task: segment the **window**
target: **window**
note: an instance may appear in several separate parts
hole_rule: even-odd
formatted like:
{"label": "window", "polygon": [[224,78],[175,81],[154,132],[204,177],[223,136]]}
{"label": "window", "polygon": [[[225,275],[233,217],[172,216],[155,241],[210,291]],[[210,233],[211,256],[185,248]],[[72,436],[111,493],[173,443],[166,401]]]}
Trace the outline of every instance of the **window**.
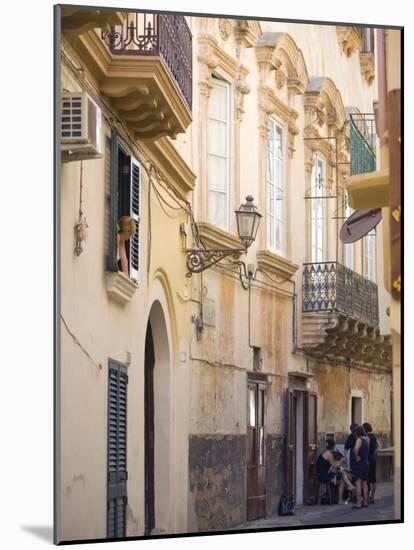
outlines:
{"label": "window", "polygon": [[362,397],[360,397],[352,396],[351,401],[351,424],[355,423],[361,425],[363,421],[362,416]]}
{"label": "window", "polygon": [[123,216],[130,216],[136,223],[137,229],[133,237],[126,241],[126,250],[128,261],[130,278],[138,280],[140,267],[140,232],[139,228],[140,208],[141,168],[140,163],[128,153],[118,142],[116,129],[112,129],[111,138],[107,140],[106,149],[105,176],[106,203],[105,216],[105,237],[106,267],[107,271],[118,271],[117,258],[117,228],[118,220]]}
{"label": "window", "polygon": [[375,231],[369,232],[365,238],[365,270],[366,278],[373,282],[377,281],[376,280],[376,266],[375,243],[376,243],[375,238]]}
{"label": "window", "polygon": [[[353,269],[354,265],[354,247],[352,243],[347,244],[343,242],[343,264],[350,269]],[[344,217],[347,218],[352,214],[352,210],[348,203],[348,193],[344,190],[343,197],[343,209]]]}
{"label": "window", "polygon": [[316,155],[312,170],[312,189],[311,210],[311,258],[312,263],[325,261],[326,249],[326,236],[325,201],[324,197],[326,188],[325,183],[325,161],[320,157]]}
{"label": "window", "polygon": [[213,76],[211,85],[213,85],[209,102],[209,112],[208,133],[209,137],[208,146],[208,217],[210,222],[224,229],[229,230],[230,188],[230,84]]}
{"label": "window", "polygon": [[284,155],[283,132],[282,128],[271,118],[269,121],[269,134],[267,146],[267,202],[268,246],[284,254],[285,252],[285,234],[286,230],[285,225],[285,196],[284,173]]}
{"label": "window", "polygon": [[119,146],[118,149],[118,220],[124,216],[128,216],[136,221],[137,230],[132,238],[125,242],[129,266],[129,276],[134,279],[138,279],[139,269],[139,230],[140,190],[140,164],[136,159],[130,156]]}
{"label": "window", "polygon": [[263,363],[262,354],[262,349],[259,347],[255,347],[254,345],[253,350],[253,370],[256,371],[261,371],[262,369],[262,361]]}

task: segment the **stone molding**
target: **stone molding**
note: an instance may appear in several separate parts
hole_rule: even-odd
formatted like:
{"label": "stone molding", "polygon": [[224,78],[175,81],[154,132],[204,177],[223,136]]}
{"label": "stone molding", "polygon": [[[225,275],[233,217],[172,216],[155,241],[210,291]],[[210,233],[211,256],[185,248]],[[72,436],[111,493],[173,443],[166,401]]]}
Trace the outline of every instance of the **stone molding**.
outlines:
{"label": "stone molding", "polygon": [[336,27],[338,38],[338,42],[343,52],[347,57],[351,57],[353,53],[361,47],[362,43],[362,38],[358,32],[351,26],[338,26]]}
{"label": "stone molding", "polygon": [[201,222],[197,224],[198,231],[204,245],[209,248],[233,248],[237,249],[244,248],[244,246],[240,240],[236,235],[207,222]]}
{"label": "stone molding", "polygon": [[290,279],[296,272],[300,266],[283,257],[269,250],[259,250],[256,255],[257,266],[260,270],[273,273],[285,279]]}
{"label": "stone molding", "polygon": [[123,305],[130,301],[135,293],[138,287],[137,283],[132,280],[121,272],[106,272],[106,287],[108,295],[110,298]]}
{"label": "stone molding", "polygon": [[155,141],[149,140],[142,140],[141,145],[145,153],[154,164],[160,169],[164,176],[171,184],[180,196],[185,199],[188,192],[193,191],[196,183],[196,176],[177,150],[171,141],[166,136]]}
{"label": "stone molding", "polygon": [[242,42],[246,48],[255,46],[258,39],[262,34],[260,22],[257,21],[239,19],[235,20],[233,29],[234,35],[236,40]]}

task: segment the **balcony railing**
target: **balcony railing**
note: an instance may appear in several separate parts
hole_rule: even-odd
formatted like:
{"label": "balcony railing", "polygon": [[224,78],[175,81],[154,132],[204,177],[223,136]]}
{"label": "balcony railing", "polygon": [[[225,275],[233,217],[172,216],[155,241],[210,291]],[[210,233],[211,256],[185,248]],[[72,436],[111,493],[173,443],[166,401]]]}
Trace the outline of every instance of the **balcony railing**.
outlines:
{"label": "balcony railing", "polygon": [[307,263],[303,265],[302,312],[338,312],[350,318],[358,320],[374,327],[378,326],[378,290],[377,285],[341,264],[337,262],[323,262],[319,263]]}
{"label": "balcony railing", "polygon": [[102,31],[102,38],[114,55],[159,56],[163,59],[170,71],[190,110],[192,106],[192,37],[191,32],[183,16],[133,13],[129,13],[123,24],[113,27],[111,31]]}
{"label": "balcony railing", "polygon": [[362,44],[360,50],[361,53],[374,53],[375,49],[374,48],[374,28],[366,27],[353,27],[362,39]]}
{"label": "balcony railing", "polygon": [[370,113],[368,114],[350,114],[350,141],[351,149],[350,153],[351,167],[351,175],[376,171],[376,165],[375,142],[376,137],[375,130],[375,115]]}

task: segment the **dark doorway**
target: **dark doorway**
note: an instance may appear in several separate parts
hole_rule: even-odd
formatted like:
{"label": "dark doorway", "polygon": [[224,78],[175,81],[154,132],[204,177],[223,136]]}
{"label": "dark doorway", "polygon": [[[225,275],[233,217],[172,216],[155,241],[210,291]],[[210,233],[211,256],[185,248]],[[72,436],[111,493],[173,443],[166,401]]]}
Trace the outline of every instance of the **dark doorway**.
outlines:
{"label": "dark doorway", "polygon": [[154,398],[154,366],[155,362],[154,347],[152,331],[150,322],[148,322],[145,347],[145,409],[145,535],[150,535],[155,526],[155,512],[154,504],[155,500],[154,489]]}
{"label": "dark doorway", "polygon": [[247,429],[247,520],[249,521],[266,516],[265,471],[265,421],[266,399],[266,384],[261,380],[248,378],[248,398]]}
{"label": "dark doorway", "polygon": [[294,497],[297,504],[304,504],[311,503],[315,490],[316,484],[317,434],[317,396],[307,391],[289,389],[287,395],[287,440],[286,445],[287,459],[287,491],[289,495]]}

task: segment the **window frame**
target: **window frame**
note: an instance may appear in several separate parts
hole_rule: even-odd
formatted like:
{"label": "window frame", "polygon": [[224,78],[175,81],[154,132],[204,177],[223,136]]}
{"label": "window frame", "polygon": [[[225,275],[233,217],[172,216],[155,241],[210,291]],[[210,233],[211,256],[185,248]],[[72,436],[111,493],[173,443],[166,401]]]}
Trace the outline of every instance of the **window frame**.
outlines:
{"label": "window frame", "polygon": [[[287,202],[286,197],[287,193],[286,184],[286,128],[274,117],[269,117],[269,134],[266,145],[266,188],[267,198],[266,207],[267,229],[267,247],[271,250],[283,256],[287,255],[287,221],[286,210]],[[278,132],[281,138],[281,155],[277,156],[276,151],[272,152],[269,147],[269,139],[271,132],[273,135],[273,142],[276,143],[275,137]],[[279,190],[282,194],[282,215],[281,219],[277,219],[276,197]],[[273,167],[274,181],[272,182],[269,176],[269,156],[271,153],[273,157]],[[280,243],[277,242],[277,228],[278,224],[282,227],[281,233],[282,237]],[[278,160],[280,160],[281,171],[279,183],[278,182]],[[273,231],[271,231],[270,224],[270,220],[273,220]],[[271,187],[273,191],[273,202],[272,200]]]}
{"label": "window frame", "polygon": [[[208,123],[207,126],[207,216],[208,222],[226,231],[230,231],[232,226],[230,214],[232,205],[233,175],[232,166],[231,162],[233,157],[233,133],[232,129],[233,117],[233,113],[232,86],[231,82],[215,71],[212,75],[212,85],[226,88],[227,92],[227,112],[228,114],[227,121],[216,119],[210,116],[211,110],[211,94],[210,97],[207,116]],[[225,157],[210,152],[210,120],[214,120],[227,123],[226,139],[227,151],[227,156]],[[226,189],[225,193],[211,187],[210,178],[210,158],[215,156],[221,158],[226,158]],[[225,225],[218,224],[216,219],[213,219],[211,209],[210,192],[221,193],[226,195],[225,216]]]}
{"label": "window frame", "polygon": [[[106,271],[113,272],[120,272],[118,265],[118,261],[117,226],[120,215],[127,215],[135,220],[137,228],[134,237],[127,242],[126,250],[128,261],[128,268],[129,278],[140,282],[141,264],[140,258],[141,242],[140,222],[141,214],[142,167],[140,161],[133,155],[125,144],[120,139],[116,129],[112,127],[111,131],[110,146],[107,150],[110,155],[110,180],[108,188],[109,192],[107,199],[107,203],[109,211],[109,242],[106,246]],[[126,196],[130,207],[127,213],[120,213],[120,167],[120,157],[121,153],[127,160],[122,164],[129,167],[129,179],[128,188],[125,192],[124,201]],[[138,190],[138,211],[134,213],[132,203],[133,181],[132,181],[134,165],[139,171]],[[131,243],[137,241],[137,259],[138,269],[134,268],[132,264],[132,258],[130,250]],[[104,223],[108,223],[106,217]]]}
{"label": "window frame", "polygon": [[[373,230],[367,234],[364,240],[364,252],[365,266],[364,264],[365,277],[372,282],[376,283],[377,279],[376,272],[377,268],[376,255],[376,237],[375,230]],[[370,256],[369,251],[372,245],[372,253]],[[369,267],[371,262],[371,268]]]}
{"label": "window frame", "polygon": [[[314,159],[311,176],[312,197],[310,200],[310,223],[311,227],[310,236],[310,247],[311,263],[322,263],[326,261],[327,253],[327,226],[326,205],[324,197],[324,186],[321,186],[320,197],[315,195],[316,191],[318,188],[316,178],[316,171],[320,162],[322,169],[322,182],[326,182],[327,166],[326,158],[316,152]],[[314,217],[314,213],[317,209],[315,206],[315,201],[319,201],[321,206],[322,216],[322,226],[321,230],[322,242],[322,246],[318,248],[318,239],[315,244],[314,234],[318,235],[318,226],[314,227],[316,221],[320,218]],[[319,259],[317,251],[320,249],[323,257]]]}

